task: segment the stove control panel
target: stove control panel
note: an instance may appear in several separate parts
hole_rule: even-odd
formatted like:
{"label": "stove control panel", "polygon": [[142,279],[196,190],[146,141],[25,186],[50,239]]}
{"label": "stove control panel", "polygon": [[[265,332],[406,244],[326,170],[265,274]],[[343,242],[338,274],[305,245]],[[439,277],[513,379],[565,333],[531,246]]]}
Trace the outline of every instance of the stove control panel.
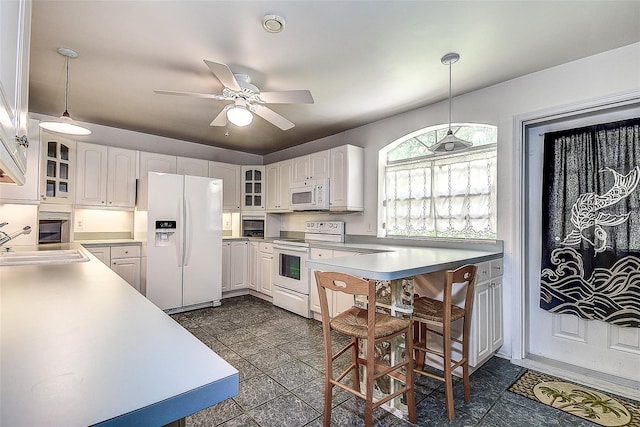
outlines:
{"label": "stove control panel", "polygon": [[305,226],[305,233],[330,234],[345,235],[345,223],[342,221],[306,221]]}

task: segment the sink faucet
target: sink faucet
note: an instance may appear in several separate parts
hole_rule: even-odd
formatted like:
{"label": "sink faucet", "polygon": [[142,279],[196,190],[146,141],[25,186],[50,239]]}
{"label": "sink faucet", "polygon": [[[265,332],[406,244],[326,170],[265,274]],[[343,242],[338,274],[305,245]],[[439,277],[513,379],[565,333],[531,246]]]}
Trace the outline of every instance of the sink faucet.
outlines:
{"label": "sink faucet", "polygon": [[[11,234],[8,234],[2,231],[0,231],[0,246],[1,246],[18,236],[24,234],[28,234],[32,231],[30,226],[26,226],[21,229]],[[8,224],[7,222],[2,222],[1,224],[0,222],[0,227],[2,227]]]}

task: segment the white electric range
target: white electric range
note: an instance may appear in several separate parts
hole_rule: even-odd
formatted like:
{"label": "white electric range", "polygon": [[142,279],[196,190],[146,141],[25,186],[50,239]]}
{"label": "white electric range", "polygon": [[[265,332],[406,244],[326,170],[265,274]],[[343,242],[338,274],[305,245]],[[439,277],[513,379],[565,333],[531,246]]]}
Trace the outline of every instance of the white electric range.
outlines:
{"label": "white electric range", "polygon": [[305,226],[305,234],[304,239],[274,239],[274,260],[275,264],[273,298],[273,304],[307,318],[311,318],[310,303],[310,285],[309,270],[306,266],[310,251],[310,242],[344,242],[345,236],[345,224],[341,221],[306,221]]}

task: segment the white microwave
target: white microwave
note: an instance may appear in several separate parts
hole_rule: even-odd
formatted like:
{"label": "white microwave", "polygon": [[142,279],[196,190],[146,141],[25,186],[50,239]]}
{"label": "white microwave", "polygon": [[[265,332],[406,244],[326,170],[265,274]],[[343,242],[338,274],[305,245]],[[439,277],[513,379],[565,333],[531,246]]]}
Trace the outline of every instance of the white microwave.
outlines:
{"label": "white microwave", "polygon": [[292,183],[290,187],[290,205],[292,210],[297,211],[304,211],[329,210],[329,179],[306,180],[306,181]]}

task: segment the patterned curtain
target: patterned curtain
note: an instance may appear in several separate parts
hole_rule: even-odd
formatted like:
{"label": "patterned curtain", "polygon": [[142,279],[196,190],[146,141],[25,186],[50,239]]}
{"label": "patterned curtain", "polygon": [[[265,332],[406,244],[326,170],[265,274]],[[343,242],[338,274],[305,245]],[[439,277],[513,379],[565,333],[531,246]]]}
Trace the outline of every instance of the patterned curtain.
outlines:
{"label": "patterned curtain", "polygon": [[587,319],[596,319],[620,326],[640,327],[640,185],[640,118],[545,134],[544,144],[543,209],[543,235],[540,298],[540,308],[556,313],[572,314]]}

